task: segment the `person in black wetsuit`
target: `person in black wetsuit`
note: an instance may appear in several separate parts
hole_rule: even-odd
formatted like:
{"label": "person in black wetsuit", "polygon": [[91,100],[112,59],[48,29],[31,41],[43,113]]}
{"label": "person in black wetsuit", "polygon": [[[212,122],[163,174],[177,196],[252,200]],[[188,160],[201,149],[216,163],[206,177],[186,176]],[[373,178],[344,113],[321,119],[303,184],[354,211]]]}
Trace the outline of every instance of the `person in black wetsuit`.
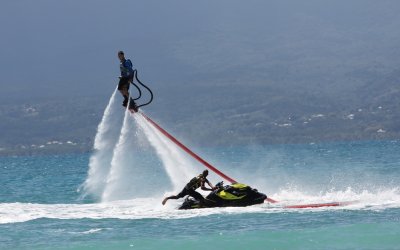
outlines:
{"label": "person in black wetsuit", "polygon": [[[128,102],[129,98],[129,87],[131,82],[133,82],[133,66],[131,60],[125,58],[123,50],[118,52],[118,57],[120,61],[120,67],[121,75],[119,79],[118,89],[124,98],[123,104],[121,104],[125,107],[127,107]],[[137,108],[135,103],[133,99],[131,97],[130,101],[130,105],[129,108],[134,110],[137,111]]]}
{"label": "person in black wetsuit", "polygon": [[[216,189],[207,179],[208,174],[208,170],[204,170],[203,173],[198,176],[191,179],[189,183],[185,186],[181,192],[177,195],[170,196],[165,198],[162,202],[164,206],[168,200],[171,199],[177,199],[182,198],[187,195],[191,196],[197,200],[201,203],[203,202],[205,198],[199,193],[195,190],[200,187],[201,187],[202,190],[212,191]],[[210,188],[205,187],[205,183],[207,183]]]}

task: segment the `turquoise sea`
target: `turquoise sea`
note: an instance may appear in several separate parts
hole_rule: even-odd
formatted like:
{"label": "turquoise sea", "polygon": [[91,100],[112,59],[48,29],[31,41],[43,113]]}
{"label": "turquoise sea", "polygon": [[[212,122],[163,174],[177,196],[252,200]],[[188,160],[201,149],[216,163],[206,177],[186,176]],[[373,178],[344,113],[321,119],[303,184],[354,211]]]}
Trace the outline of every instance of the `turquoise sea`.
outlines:
{"label": "turquoise sea", "polygon": [[[131,151],[135,158],[122,161],[92,154],[6,157],[0,158],[0,249],[400,249],[400,141],[379,141],[374,142],[355,142],[320,144],[250,146],[241,147],[196,149],[199,154],[230,176],[260,190],[279,202],[275,204],[265,204],[242,208],[225,208],[179,211],[175,208],[183,201],[169,201],[165,207],[161,205],[162,197],[178,191],[185,185],[187,175],[200,173],[205,167],[193,162],[178,166],[172,161],[189,162],[179,150],[165,154],[139,142],[137,151]],[[333,201],[355,201],[349,206],[299,209],[286,209],[284,205],[328,202]],[[100,183],[92,180],[102,172],[107,172],[106,181]],[[96,165],[95,160],[108,163],[105,171]],[[210,180],[215,183],[221,179],[211,172]],[[183,173],[184,166],[190,169],[189,173]],[[181,170],[174,173],[174,165]],[[114,148],[113,155],[119,154]]]}

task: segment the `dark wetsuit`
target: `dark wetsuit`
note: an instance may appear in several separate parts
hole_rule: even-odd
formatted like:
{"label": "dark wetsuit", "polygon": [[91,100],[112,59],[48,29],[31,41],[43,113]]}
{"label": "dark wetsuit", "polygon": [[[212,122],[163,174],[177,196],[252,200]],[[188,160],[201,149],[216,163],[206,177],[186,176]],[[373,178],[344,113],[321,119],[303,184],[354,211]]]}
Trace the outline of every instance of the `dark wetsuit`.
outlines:
{"label": "dark wetsuit", "polygon": [[191,179],[191,180],[176,197],[175,199],[182,198],[187,195],[188,195],[194,198],[199,201],[203,201],[204,199],[204,198],[201,194],[196,191],[195,190],[200,187],[201,187],[202,183],[204,182],[203,177],[198,176]]}
{"label": "dark wetsuit", "polygon": [[132,67],[133,67],[132,63],[129,59],[125,59],[124,61],[120,63],[120,67],[121,75],[120,80],[118,86],[118,90],[120,90],[124,88],[124,87],[128,90],[129,90],[130,82],[133,78],[133,71]]}

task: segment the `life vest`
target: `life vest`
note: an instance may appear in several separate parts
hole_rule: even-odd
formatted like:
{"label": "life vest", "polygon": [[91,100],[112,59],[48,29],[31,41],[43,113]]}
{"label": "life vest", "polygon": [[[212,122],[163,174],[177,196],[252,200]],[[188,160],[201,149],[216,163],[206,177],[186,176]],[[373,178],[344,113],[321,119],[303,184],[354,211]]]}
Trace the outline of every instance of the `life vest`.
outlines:
{"label": "life vest", "polygon": [[132,66],[133,68],[132,62],[128,59],[127,59],[122,62],[120,62],[120,66],[121,76],[124,77],[131,77],[133,73],[133,71]]}
{"label": "life vest", "polygon": [[204,176],[200,175],[199,176],[192,178],[189,182],[185,187],[186,189],[190,189],[195,190],[200,187],[203,181],[203,177]]}

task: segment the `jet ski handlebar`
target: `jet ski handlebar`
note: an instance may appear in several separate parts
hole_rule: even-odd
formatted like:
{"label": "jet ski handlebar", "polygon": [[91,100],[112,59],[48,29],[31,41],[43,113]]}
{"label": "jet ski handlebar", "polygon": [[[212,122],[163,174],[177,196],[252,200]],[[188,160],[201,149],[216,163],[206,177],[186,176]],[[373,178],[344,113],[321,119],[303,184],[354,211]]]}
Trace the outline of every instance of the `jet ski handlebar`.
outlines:
{"label": "jet ski handlebar", "polygon": [[218,182],[215,186],[218,190],[219,189],[223,188],[223,183],[224,185],[223,181]]}

